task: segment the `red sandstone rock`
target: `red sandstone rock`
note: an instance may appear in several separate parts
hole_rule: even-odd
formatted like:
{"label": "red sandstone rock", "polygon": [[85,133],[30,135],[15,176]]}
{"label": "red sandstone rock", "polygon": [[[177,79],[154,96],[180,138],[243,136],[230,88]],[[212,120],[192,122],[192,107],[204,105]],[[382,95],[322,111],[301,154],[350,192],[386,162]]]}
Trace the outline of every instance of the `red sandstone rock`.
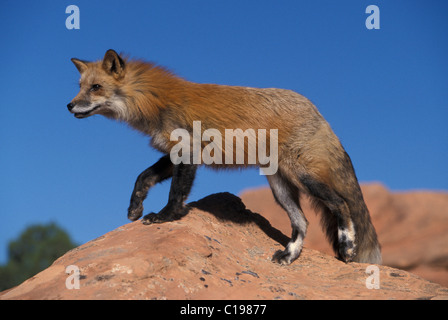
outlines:
{"label": "red sandstone rock", "polygon": [[[156,225],[147,226],[138,221],[127,224],[79,247],[70,251],[53,263],[50,267],[16,287],[0,293],[0,299],[439,299],[448,297],[448,289],[405,271],[383,266],[379,267],[379,289],[367,289],[366,280],[369,276],[366,272],[367,264],[352,263],[346,264],[329,255],[307,248],[303,250],[301,257],[291,265],[283,266],[272,262],[271,257],[275,251],[283,248],[289,238],[276,229],[263,217],[246,209],[239,198],[227,193],[210,195],[194,204],[196,208],[180,221]],[[66,286],[66,268],[72,264],[80,269],[80,288],[68,290]]]}
{"label": "red sandstone rock", "polygon": [[[362,185],[363,194],[368,207],[382,247],[384,265],[403,269],[417,274],[429,280],[448,286],[448,193],[440,192],[390,192],[382,185],[377,183]],[[242,193],[241,197],[248,209],[261,214],[286,235],[290,235],[291,229],[289,220],[286,214],[275,202],[269,188],[261,188],[254,190],[248,190]],[[302,206],[306,216],[310,223],[305,243],[305,247],[318,250],[321,252],[333,255],[332,249],[326,240],[319,224],[319,216],[304,197]]]}

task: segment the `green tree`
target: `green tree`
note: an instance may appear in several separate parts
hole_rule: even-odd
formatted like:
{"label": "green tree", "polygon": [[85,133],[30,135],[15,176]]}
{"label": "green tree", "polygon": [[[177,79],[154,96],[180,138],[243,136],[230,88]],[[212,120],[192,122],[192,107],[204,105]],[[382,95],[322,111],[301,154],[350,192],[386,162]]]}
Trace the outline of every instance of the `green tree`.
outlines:
{"label": "green tree", "polygon": [[18,238],[10,242],[8,246],[8,255],[9,259],[6,265],[0,266],[0,291],[7,289],[19,284],[29,278],[51,265],[59,257],[76,246],[72,241],[66,232],[54,223],[50,223],[45,225],[34,225],[27,227]]}

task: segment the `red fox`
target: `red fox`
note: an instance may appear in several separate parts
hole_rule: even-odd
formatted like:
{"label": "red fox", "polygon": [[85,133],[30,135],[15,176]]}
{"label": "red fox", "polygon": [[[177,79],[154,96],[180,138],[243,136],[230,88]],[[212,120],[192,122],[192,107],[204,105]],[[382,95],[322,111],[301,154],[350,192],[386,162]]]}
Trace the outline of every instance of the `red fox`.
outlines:
{"label": "red fox", "polygon": [[[122,57],[113,50],[108,50],[102,61],[90,62],[77,59],[71,59],[80,73],[80,93],[66,106],[76,118],[84,118],[97,114],[128,123],[132,127],[151,137],[151,145],[166,155],[139,175],[134,186],[128,210],[128,218],[133,221],[139,219],[143,212],[143,202],[150,188],[161,181],[172,178],[167,205],[157,214],[151,213],[143,217],[143,224],[161,223],[178,219],[188,213],[189,207],[185,203],[192,187],[198,163],[187,161],[174,164],[169,154],[178,141],[173,141],[171,134],[176,129],[183,129],[193,137],[193,123],[200,121],[201,128],[225,135],[227,129],[255,129],[278,130],[276,141],[278,153],[276,160],[278,168],[274,174],[266,175],[276,201],[288,213],[292,227],[292,236],[284,251],[274,253],[273,260],[282,264],[289,264],[300,256],[308,224],[300,205],[299,196],[302,192],[310,196],[315,206],[320,209],[322,226],[339,260],[381,264],[380,246],[350,158],[337,137],[314,105],[304,96],[289,90],[268,88],[264,89],[244,87],[194,83],[180,78],[163,67],[147,62]],[[244,166],[252,165],[246,161],[249,156],[246,150],[243,163],[223,164],[209,164],[215,168]],[[214,156],[225,158],[225,146],[214,150]],[[253,165],[261,166],[261,162],[257,160]],[[235,143],[232,148],[242,148]],[[201,142],[200,147],[205,149],[205,144]]]}

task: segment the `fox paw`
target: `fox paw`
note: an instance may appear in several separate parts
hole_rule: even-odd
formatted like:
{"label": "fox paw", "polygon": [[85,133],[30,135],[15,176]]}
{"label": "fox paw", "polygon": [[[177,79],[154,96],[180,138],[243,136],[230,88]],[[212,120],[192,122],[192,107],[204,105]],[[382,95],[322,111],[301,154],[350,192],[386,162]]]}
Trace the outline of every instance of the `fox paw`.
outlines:
{"label": "fox paw", "polygon": [[134,221],[138,220],[142,215],[143,213],[143,207],[141,204],[137,206],[133,206],[131,205],[128,209],[128,214],[127,216],[129,220]]}
{"label": "fox paw", "polygon": [[275,252],[272,258],[272,261],[276,262],[283,265],[288,265],[290,264],[299,257],[300,253],[301,252],[291,252],[291,251],[287,249],[283,251],[281,250],[279,250]]}
{"label": "fox paw", "polygon": [[338,258],[343,261],[347,263],[353,261],[356,255],[356,251],[355,238],[353,233],[350,233],[343,229],[339,230],[338,240],[339,244],[338,253]]}
{"label": "fox paw", "polygon": [[341,260],[347,263],[352,262],[354,259],[356,255],[356,252],[354,244],[351,242],[347,242],[349,243],[341,243],[339,244],[338,257]]}
{"label": "fox paw", "polygon": [[162,214],[151,213],[146,215],[145,215],[142,220],[142,223],[146,225],[148,225],[158,223],[162,223],[172,221],[174,220],[171,216]]}
{"label": "fox paw", "polygon": [[187,214],[190,208],[191,207],[185,206],[184,206],[179,209],[178,210],[166,208],[162,209],[158,214],[154,213],[152,213],[148,214],[143,217],[142,222],[143,224],[148,225],[156,223],[161,223],[173,221],[180,219]]}

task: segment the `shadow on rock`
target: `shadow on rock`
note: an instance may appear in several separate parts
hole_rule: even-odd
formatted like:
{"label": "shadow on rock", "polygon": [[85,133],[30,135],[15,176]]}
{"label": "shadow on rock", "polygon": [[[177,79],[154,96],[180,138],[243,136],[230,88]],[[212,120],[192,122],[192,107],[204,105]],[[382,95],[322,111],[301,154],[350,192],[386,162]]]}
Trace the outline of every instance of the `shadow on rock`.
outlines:
{"label": "shadow on rock", "polygon": [[199,209],[208,212],[216,217],[219,221],[230,221],[235,223],[244,225],[245,224],[255,223],[267,236],[284,246],[286,246],[290,239],[280,231],[272,226],[269,221],[259,214],[248,210],[240,198],[228,192],[218,193],[210,195],[198,201],[189,203],[190,207]]}

